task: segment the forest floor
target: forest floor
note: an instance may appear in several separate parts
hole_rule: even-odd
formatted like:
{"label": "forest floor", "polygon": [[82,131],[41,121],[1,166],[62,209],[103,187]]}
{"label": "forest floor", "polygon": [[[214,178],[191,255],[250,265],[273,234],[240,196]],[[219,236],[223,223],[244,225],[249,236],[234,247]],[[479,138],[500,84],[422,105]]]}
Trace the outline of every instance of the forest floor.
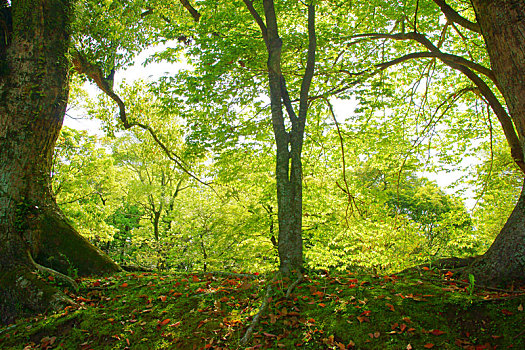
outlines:
{"label": "forest floor", "polygon": [[[239,348],[262,349],[500,349],[510,348],[525,349],[525,289],[498,291],[482,289],[473,283],[452,280],[450,272],[424,268],[420,270],[393,275],[380,275],[353,273],[311,273],[286,297],[287,286],[293,282],[273,279],[266,276],[247,276],[198,273],[194,274],[125,273],[97,279],[82,279],[80,291],[68,294],[79,304],[56,314],[43,315],[21,320],[17,324],[0,327],[0,349],[235,349]],[[267,295],[271,296],[247,346],[238,345]]]}

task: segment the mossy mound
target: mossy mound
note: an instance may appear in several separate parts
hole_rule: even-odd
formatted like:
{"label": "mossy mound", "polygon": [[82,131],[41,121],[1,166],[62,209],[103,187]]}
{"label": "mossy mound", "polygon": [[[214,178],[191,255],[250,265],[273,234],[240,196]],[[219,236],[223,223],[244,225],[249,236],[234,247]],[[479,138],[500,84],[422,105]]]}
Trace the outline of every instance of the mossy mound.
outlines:
{"label": "mossy mound", "polygon": [[0,348],[7,349],[235,349],[261,304],[266,292],[268,283],[272,283],[272,295],[268,309],[256,329],[249,345],[253,348],[358,349],[462,349],[525,348],[524,310],[525,290],[503,291],[491,291],[480,289],[466,281],[453,281],[447,271],[426,269],[395,275],[382,276],[356,273],[312,273],[286,298],[287,287],[291,281],[255,276],[200,274],[119,273],[106,278],[81,280],[82,287],[78,293],[70,295],[79,306],[66,308],[59,313],[34,317],[0,329]]}

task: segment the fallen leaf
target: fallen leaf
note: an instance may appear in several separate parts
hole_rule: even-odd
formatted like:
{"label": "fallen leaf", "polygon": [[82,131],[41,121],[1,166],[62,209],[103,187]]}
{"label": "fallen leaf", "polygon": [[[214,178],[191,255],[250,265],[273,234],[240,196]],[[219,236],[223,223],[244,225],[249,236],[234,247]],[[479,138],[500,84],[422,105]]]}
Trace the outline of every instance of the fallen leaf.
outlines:
{"label": "fallen leaf", "polygon": [[362,316],[357,316],[358,321],[361,323],[366,322],[370,322],[369,318]]}
{"label": "fallen leaf", "polygon": [[393,305],[392,304],[388,304],[387,302],[386,306],[393,312],[395,311],[395,309]]}
{"label": "fallen leaf", "polygon": [[128,283],[124,282],[121,286],[123,288],[124,288],[128,287]]}
{"label": "fallen leaf", "polygon": [[444,334],[446,333],[442,331],[437,329],[435,329],[429,332],[430,333],[437,336]]}
{"label": "fallen leaf", "polygon": [[508,316],[513,315],[513,312],[510,311],[505,309],[502,309],[501,311],[504,315]]}
{"label": "fallen leaf", "polygon": [[267,333],[263,332],[263,335],[267,337],[278,337],[276,335],[269,333]]}
{"label": "fallen leaf", "polygon": [[517,309],[518,309],[518,311],[522,312],[524,309],[522,304],[520,304]]}
{"label": "fallen leaf", "polygon": [[162,321],[158,321],[158,325],[163,326],[169,323],[170,321],[170,319],[166,319]]}
{"label": "fallen leaf", "polygon": [[167,298],[167,297],[163,295],[158,298],[163,302],[165,302]]}
{"label": "fallen leaf", "polygon": [[430,349],[434,347],[435,345],[432,343],[428,343],[424,345],[425,348]]}

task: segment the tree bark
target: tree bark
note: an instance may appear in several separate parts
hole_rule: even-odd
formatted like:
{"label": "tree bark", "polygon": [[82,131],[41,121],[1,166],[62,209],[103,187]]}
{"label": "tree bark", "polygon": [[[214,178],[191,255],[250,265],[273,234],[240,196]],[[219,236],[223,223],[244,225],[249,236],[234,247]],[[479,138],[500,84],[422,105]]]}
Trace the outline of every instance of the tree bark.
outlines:
{"label": "tree bark", "polygon": [[68,96],[68,77],[69,63],[66,56],[69,46],[72,0],[21,0],[14,2],[9,10],[13,25],[8,34],[2,36],[10,38],[0,43],[0,170],[0,313],[2,322],[9,322],[19,315],[28,312],[39,312],[49,309],[56,309],[70,301],[57,290],[45,284],[33,273],[39,264],[66,274],[75,271],[81,275],[118,271],[120,267],[79,235],[62,214],[52,194],[50,182],[53,149],[62,125]]}
{"label": "tree bark", "polygon": [[[525,138],[525,2],[521,0],[472,0],[476,14],[491,62],[493,71],[517,132],[522,153],[524,152]],[[476,280],[484,284],[503,284],[512,281],[520,281],[525,282],[525,186],[522,191],[518,202],[507,222],[490,248],[471,268],[475,274]]]}
{"label": "tree bark", "polygon": [[[292,271],[302,272],[303,266],[302,217],[302,168],[301,157],[306,117],[306,108],[303,118],[297,117],[287,95],[286,84],[281,69],[281,57],[282,41],[278,33],[278,26],[273,0],[263,0],[266,22],[266,26],[261,28],[267,45],[268,57],[267,63],[270,92],[272,123],[276,145],[276,180],[278,207],[278,224],[279,228],[278,241],[278,250],[280,262],[280,272],[285,276],[290,275]],[[284,102],[292,125],[291,130],[287,132],[283,112],[283,102]],[[308,89],[306,89],[306,100],[308,93]]]}

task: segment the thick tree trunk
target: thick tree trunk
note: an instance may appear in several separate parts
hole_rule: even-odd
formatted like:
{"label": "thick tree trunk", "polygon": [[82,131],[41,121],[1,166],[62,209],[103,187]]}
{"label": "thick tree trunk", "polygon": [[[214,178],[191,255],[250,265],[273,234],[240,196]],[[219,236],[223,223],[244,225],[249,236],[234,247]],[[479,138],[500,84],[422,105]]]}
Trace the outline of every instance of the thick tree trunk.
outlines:
{"label": "thick tree trunk", "polygon": [[14,1],[11,9],[13,25],[8,41],[0,43],[1,68],[0,73],[0,309],[1,321],[7,322],[25,311],[35,312],[58,308],[68,301],[61,293],[41,281],[32,273],[39,264],[66,274],[76,271],[80,275],[117,271],[119,267],[75,231],[60,211],[51,192],[50,183],[51,160],[55,143],[62,125],[68,94],[68,75],[69,64],[66,57],[69,45],[70,16],[73,11],[71,1],[65,0]]}
{"label": "thick tree trunk", "polygon": [[507,284],[513,282],[525,282],[525,182],[519,199],[514,209],[506,223],[487,252],[476,261],[475,261],[471,271],[474,274],[477,281],[487,285]]}
{"label": "thick tree trunk", "polygon": [[[476,12],[476,16],[482,32],[490,58],[492,68],[498,82],[498,87],[504,97],[518,135],[523,153],[525,142],[525,0],[471,0]],[[485,284],[500,284],[515,280],[525,281],[525,196],[523,190],[519,201],[505,225],[490,248],[472,267],[478,281]]]}

